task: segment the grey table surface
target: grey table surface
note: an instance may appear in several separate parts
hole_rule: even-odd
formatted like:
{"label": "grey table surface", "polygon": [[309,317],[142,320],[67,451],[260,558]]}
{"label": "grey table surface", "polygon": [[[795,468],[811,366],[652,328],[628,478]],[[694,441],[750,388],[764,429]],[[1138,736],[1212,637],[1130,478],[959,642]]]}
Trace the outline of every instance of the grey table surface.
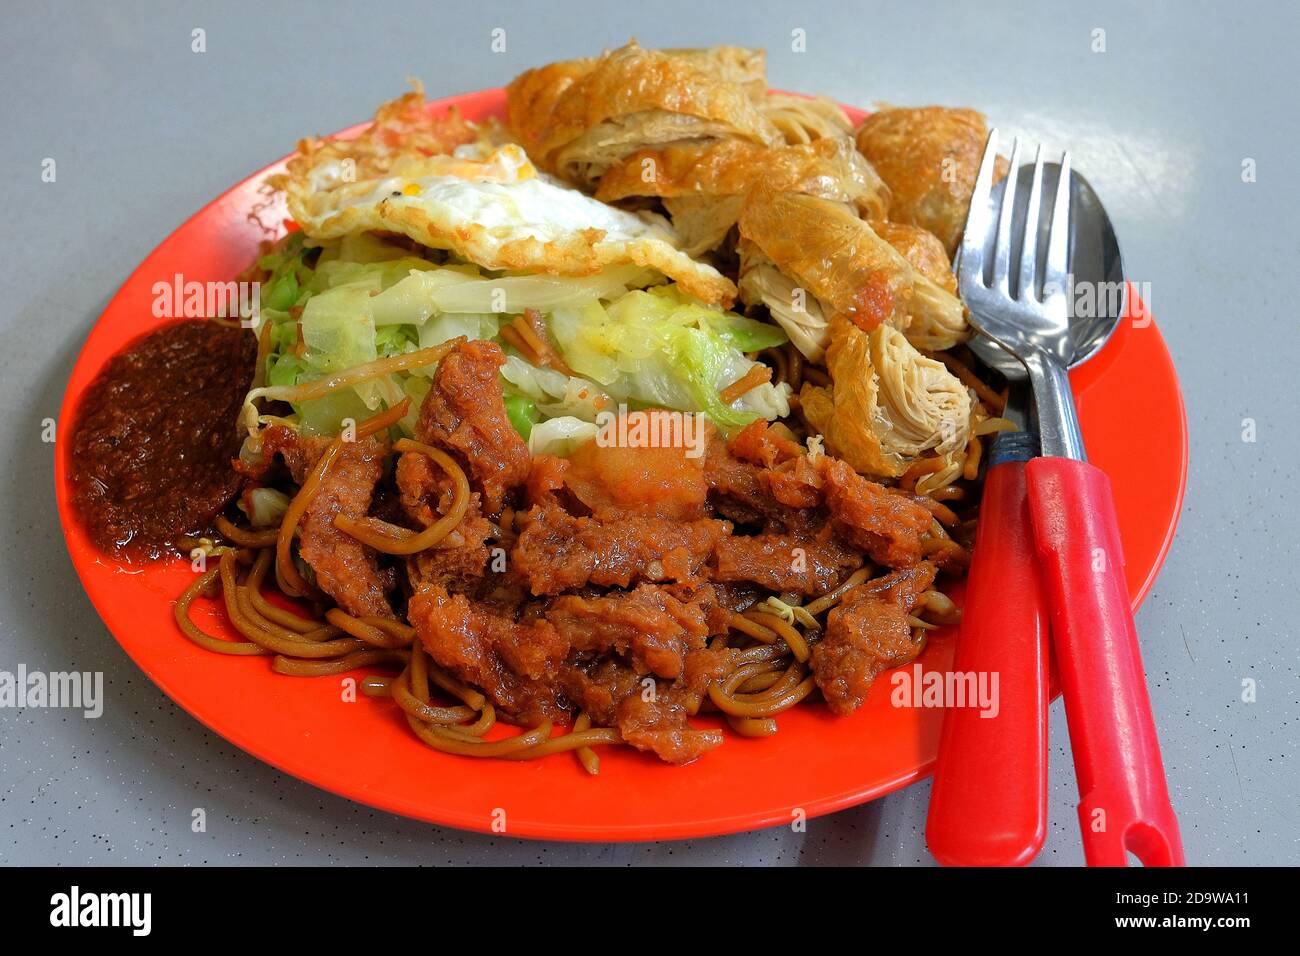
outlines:
{"label": "grey table surface", "polygon": [[[1297,523],[1295,353],[1284,337],[1295,325],[1294,267],[1300,247],[1295,170],[1300,131],[1294,96],[1300,16],[1292,3],[908,4],[535,3],[387,3],[7,4],[0,20],[0,204],[5,220],[0,273],[0,542],[0,669],[102,671],[107,699],[100,719],[60,710],[0,708],[0,862],[12,864],[681,864],[780,865],[933,863],[923,841],[929,782],[810,823],[805,834],[784,828],[689,842],[615,845],[551,844],[469,834],[394,817],[325,793],[260,763],[193,721],[143,676],[108,634],[77,583],[58,528],[43,419],[55,416],[80,342],[124,277],[180,222],[216,193],[288,150],[298,135],[329,132],[363,119],[415,74],[434,96],[500,85],[526,67],[619,45],[632,35],[649,47],[732,43],[766,47],[771,84],[855,103],[976,105],[1000,127],[1068,148],[1107,204],[1123,241],[1129,277],[1150,283],[1153,309],[1182,376],[1191,436],[1191,476],[1176,544],[1138,619],[1152,698],[1189,861],[1207,864],[1292,864],[1300,857],[1297,758],[1300,592],[1295,573]],[[1072,767],[1059,701],[1052,714],[1049,836],[1039,864],[1080,864]],[[193,808],[206,809],[207,832],[190,832]],[[206,31],[206,53],[192,52],[193,29]],[[56,182],[42,181],[43,159],[56,160]],[[505,30],[506,51],[491,51],[493,29]],[[791,49],[799,29],[807,49]]]}

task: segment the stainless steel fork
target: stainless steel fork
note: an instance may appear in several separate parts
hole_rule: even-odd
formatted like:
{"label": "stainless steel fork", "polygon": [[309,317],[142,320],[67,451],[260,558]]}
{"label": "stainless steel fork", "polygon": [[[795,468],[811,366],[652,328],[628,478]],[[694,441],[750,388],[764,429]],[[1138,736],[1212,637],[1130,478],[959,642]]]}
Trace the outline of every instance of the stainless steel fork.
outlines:
{"label": "stainless steel fork", "polygon": [[[961,250],[960,292],[971,311],[971,325],[1020,361],[1028,374],[1037,409],[1041,454],[1084,460],[1085,454],[1066,371],[1076,355],[1069,318],[1070,154],[1066,153],[1061,161],[1052,205],[1046,252],[1040,268],[1040,227],[1044,155],[1038,147],[1022,223],[1017,220],[1017,190],[1021,161],[1021,142],[1016,138],[994,232],[988,200],[997,148],[997,130],[993,130],[972,199],[970,216]],[[994,241],[991,254],[986,250],[990,235]]]}

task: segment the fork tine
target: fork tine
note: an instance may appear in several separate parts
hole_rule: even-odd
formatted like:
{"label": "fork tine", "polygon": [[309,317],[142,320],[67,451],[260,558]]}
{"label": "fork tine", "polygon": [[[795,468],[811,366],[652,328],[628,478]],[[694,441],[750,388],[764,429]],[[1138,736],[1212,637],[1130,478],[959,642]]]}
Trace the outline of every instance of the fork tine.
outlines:
{"label": "fork tine", "polygon": [[1043,287],[1043,302],[1053,304],[1066,299],[1068,276],[1068,255],[1070,223],[1071,170],[1069,153],[1065,152],[1060,164],[1050,227]]}
{"label": "fork tine", "polygon": [[1012,243],[1011,239],[1021,151],[1020,138],[1015,137],[1010,162],[1010,168],[1004,182],[994,253],[993,269],[990,286],[1009,296],[1009,277]]}
{"label": "fork tine", "polygon": [[1041,144],[1037,148],[1025,218],[1024,235],[1021,253],[1017,297],[1023,299],[1037,299],[1037,251],[1041,202],[1041,190],[1043,166],[1043,150]]}
{"label": "fork tine", "polygon": [[965,231],[959,253],[959,276],[962,282],[977,281],[982,286],[985,257],[984,249],[990,220],[989,199],[998,146],[998,130],[993,127],[990,131],[975,183],[970,203]]}

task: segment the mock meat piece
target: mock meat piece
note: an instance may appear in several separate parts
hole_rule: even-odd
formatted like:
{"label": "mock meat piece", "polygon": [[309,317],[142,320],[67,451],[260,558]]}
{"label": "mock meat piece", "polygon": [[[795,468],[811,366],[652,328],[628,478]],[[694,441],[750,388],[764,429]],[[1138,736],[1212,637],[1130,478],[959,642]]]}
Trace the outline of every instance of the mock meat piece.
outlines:
{"label": "mock meat piece", "polygon": [[521,521],[520,533],[509,562],[514,574],[536,595],[557,594],[587,585],[626,587],[637,582],[698,582],[719,540],[730,531],[729,523],[708,518],[687,522],[631,515],[606,520],[572,515],[559,506],[544,506],[532,509]]}
{"label": "mock meat piece", "polygon": [[[668,763],[687,764],[723,743],[720,731],[695,729],[689,725],[687,703],[692,693],[689,682],[668,685],[637,673],[629,667],[613,659],[605,659],[592,666],[565,665],[560,678],[569,699],[589,714],[596,723],[617,728],[624,741],[637,749],[650,752]],[[722,653],[703,650],[692,653],[688,666],[696,684],[701,687],[725,673],[726,661]]]}
{"label": "mock meat piece", "polygon": [[893,568],[907,567],[920,560],[934,521],[929,511],[911,498],[894,492],[864,478],[843,461],[827,456],[822,456],[822,473],[825,483],[825,502],[835,532],[849,544],[863,550],[877,563]]}
{"label": "mock meat piece", "polygon": [[466,466],[471,485],[481,494],[484,512],[490,516],[499,514],[509,493],[527,479],[530,465],[528,448],[508,420],[498,370],[506,362],[501,346],[486,341],[469,341],[460,345],[441,360],[435,373],[432,386],[421,406],[415,433],[418,440],[454,453]]}
{"label": "mock meat piece", "polygon": [[[335,516],[357,519],[367,516],[377,484],[382,476],[387,447],[373,438],[343,443],[299,521],[299,555],[313,570],[317,586],[336,601],[343,610],[355,616],[395,617],[386,595],[396,586],[391,570],[381,570],[375,551],[334,526]],[[271,425],[262,435],[262,474],[277,455],[283,459],[295,482],[301,485],[332,441],[324,437],[302,436],[285,426]]]}
{"label": "mock meat piece", "polygon": [[[729,453],[749,463],[756,470],[748,474],[767,493],[768,513],[793,530],[830,526],[841,542],[867,553],[873,561],[891,567],[901,567],[919,562],[934,520],[928,511],[916,502],[862,476],[844,461],[825,454],[805,456],[799,446],[774,434],[765,421],[750,424],[728,444]],[[798,509],[782,503],[779,494],[800,502],[817,498],[819,509]],[[722,474],[735,474],[734,466]]]}
{"label": "mock meat piece", "polygon": [[576,595],[566,595],[556,598],[545,611],[545,619],[553,624],[574,652],[585,654],[614,651],[629,659],[637,673],[651,673],[669,680],[681,676],[687,651],[701,647],[710,630],[708,601],[712,599],[711,589],[704,593],[705,601],[681,600],[667,589],[653,585],[641,585],[631,592],[614,591],[602,596],[588,598]]}
{"label": "mock meat piece", "polygon": [[722,582],[751,582],[776,593],[793,592],[805,595],[817,595],[833,589],[844,576],[862,566],[862,555],[836,538],[828,525],[818,532],[769,534],[726,537],[719,542],[715,551],[715,580]]}
{"label": "mock meat piece", "polygon": [[416,592],[409,602],[409,617],[425,650],[436,664],[481,689],[508,715],[527,724],[547,719],[566,720],[569,714],[557,696],[554,680],[569,648],[552,624],[544,620],[517,622],[511,615],[431,585]]}
{"label": "mock meat piece", "polygon": [[828,616],[826,635],[813,647],[811,662],[816,681],[831,709],[840,716],[851,713],[865,701],[870,687],[881,671],[908,663],[920,653],[922,642],[915,639],[909,617],[923,593],[934,582],[934,565],[923,563],[899,570],[879,580],[850,589]]}
{"label": "mock meat piece", "polygon": [[[453,591],[477,594],[494,583],[488,572],[491,555],[490,543],[500,535],[498,528],[482,515],[480,493],[472,492],[467,512],[455,529],[433,548],[407,557],[407,573],[413,591],[435,584]],[[398,458],[395,474],[401,505],[410,523],[419,528],[430,527],[450,509],[453,498],[453,486],[443,471],[424,454],[409,451]]]}

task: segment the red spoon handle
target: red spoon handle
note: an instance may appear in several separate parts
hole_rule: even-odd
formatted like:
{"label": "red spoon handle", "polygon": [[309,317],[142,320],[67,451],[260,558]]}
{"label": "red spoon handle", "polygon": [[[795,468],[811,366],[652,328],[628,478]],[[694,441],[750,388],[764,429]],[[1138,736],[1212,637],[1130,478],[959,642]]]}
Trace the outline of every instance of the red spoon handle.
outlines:
{"label": "red spoon handle", "polygon": [[1029,519],[1024,461],[1005,461],[988,468],[953,669],[959,675],[974,675],[996,689],[996,717],[976,706],[955,707],[948,701],[932,789],[926,833],[930,851],[944,865],[991,866],[1028,864],[1041,849],[1046,833],[1048,663],[1048,625]]}
{"label": "red spoon handle", "polygon": [[1184,859],[1177,821],[1169,798],[1124,575],[1124,560],[1110,484],[1104,472],[1084,462],[1061,458],[1039,458],[1027,464],[1028,500],[1051,616],[1053,636],[1081,800],[1078,809],[1087,864],[1097,866],[1124,866],[1131,851],[1144,865],[1182,866]]}

